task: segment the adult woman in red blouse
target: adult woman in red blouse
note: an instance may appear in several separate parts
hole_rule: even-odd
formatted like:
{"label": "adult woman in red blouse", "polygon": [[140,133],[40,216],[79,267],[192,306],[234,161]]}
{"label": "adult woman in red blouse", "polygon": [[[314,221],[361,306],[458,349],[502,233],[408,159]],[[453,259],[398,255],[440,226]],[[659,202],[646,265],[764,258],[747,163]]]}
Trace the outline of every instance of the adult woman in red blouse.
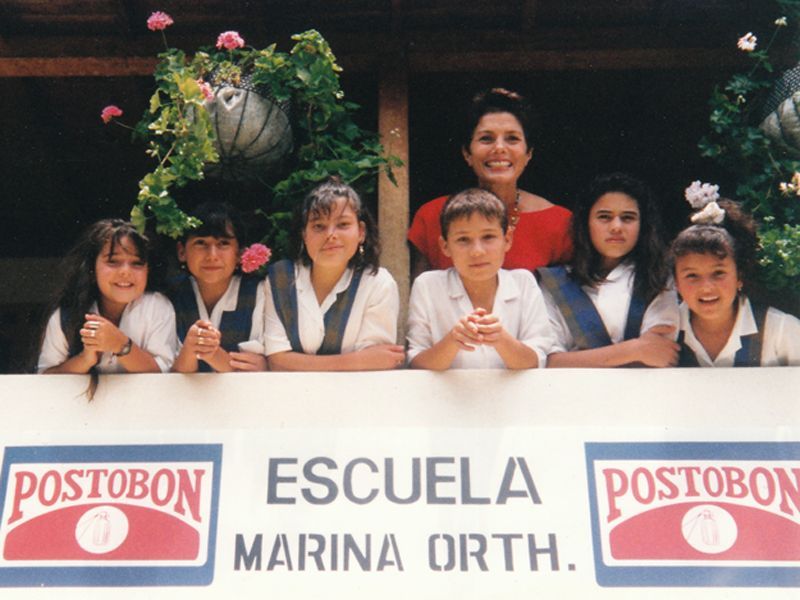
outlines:
{"label": "adult woman in red blouse", "polygon": [[[518,188],[517,183],[532,156],[529,116],[526,104],[520,95],[501,88],[496,88],[477,94],[471,105],[466,138],[463,142],[462,151],[465,160],[475,173],[480,187],[492,191],[505,203],[508,210],[510,228],[513,232],[513,242],[502,266],[507,269],[524,268],[530,270],[567,261],[571,253],[570,229],[571,212],[535,194]],[[441,234],[439,215],[448,196],[442,196],[424,204],[417,212],[407,235],[412,247],[412,270],[414,277],[425,270],[449,268],[453,262],[442,253],[439,240]]]}

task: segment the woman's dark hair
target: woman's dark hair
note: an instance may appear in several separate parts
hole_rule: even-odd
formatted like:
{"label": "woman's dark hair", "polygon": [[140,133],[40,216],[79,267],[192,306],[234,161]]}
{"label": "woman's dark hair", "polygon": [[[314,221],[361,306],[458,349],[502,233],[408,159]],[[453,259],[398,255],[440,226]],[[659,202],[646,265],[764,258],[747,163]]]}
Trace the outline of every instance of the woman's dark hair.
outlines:
{"label": "woman's dark hair", "polygon": [[335,176],[317,186],[308,194],[295,214],[295,237],[293,241],[295,248],[295,256],[304,264],[309,266],[312,262],[302,241],[303,237],[303,232],[309,220],[321,216],[329,216],[339,198],[344,198],[355,213],[357,220],[365,224],[365,238],[362,244],[363,252],[359,249],[349,261],[348,266],[358,269],[370,268],[371,273],[376,273],[379,265],[380,246],[377,225],[355,190]]}
{"label": "woman's dark hair", "polygon": [[524,133],[527,149],[531,151],[533,137],[531,113],[529,104],[520,94],[503,88],[493,88],[479,92],[474,96],[470,105],[462,134],[462,147],[465,151],[469,150],[473,135],[482,117],[487,114],[496,113],[510,113],[519,121]]}
{"label": "woman's dark hair", "polygon": [[218,238],[226,238],[235,237],[240,247],[244,247],[246,242],[246,228],[244,220],[240,212],[227,202],[204,202],[191,211],[190,216],[197,218],[201,223],[197,228],[185,230],[180,241],[184,243],[191,237],[201,237],[212,236]]}
{"label": "woman's dark hair", "polygon": [[661,221],[659,208],[651,189],[642,181],[624,173],[612,173],[595,178],[575,205],[572,220],[573,256],[571,263],[573,277],[582,285],[595,286],[603,280],[607,274],[602,270],[602,257],[592,244],[589,228],[589,218],[592,208],[600,197],[607,193],[616,192],[625,194],[636,201],[640,216],[640,226],[638,238],[635,245],[627,257],[633,260],[635,271],[635,291],[641,294],[648,303],[665,288],[668,272],[664,259],[664,246],[661,233]]}
{"label": "woman's dark hair", "polygon": [[758,245],[755,222],[751,215],[745,211],[733,200],[723,198],[716,202],[725,212],[725,217],[721,224],[698,224],[692,225],[680,232],[672,242],[670,250],[670,257],[673,269],[676,258],[690,254],[710,254],[720,259],[731,257],[735,262],[738,276],[746,288],[755,271],[757,260],[756,256]]}
{"label": "woman's dark hair", "polygon": [[474,214],[479,214],[488,220],[496,220],[501,227],[504,234],[508,231],[508,218],[505,204],[492,192],[478,188],[472,188],[462,191],[450,197],[444,205],[440,214],[440,225],[443,239],[447,239],[450,224],[454,221],[461,218],[468,218]]}
{"label": "woman's dark hair", "polygon": [[[70,349],[71,356],[82,347],[79,332],[93,303],[100,303],[100,295],[97,283],[95,268],[97,259],[108,242],[108,255],[111,256],[123,240],[129,240],[144,263],[149,264],[150,260],[151,245],[149,239],[143,235],[129,222],[119,219],[105,219],[95,223],[86,229],[62,261],[59,269],[62,279],[61,284],[54,293],[43,317],[37,350],[37,358],[40,351],[48,321],[56,309],[60,308],[63,313],[64,333]],[[91,399],[97,384],[96,373],[92,370],[92,381],[86,395]],[[147,278],[147,290],[151,285],[151,277]]]}

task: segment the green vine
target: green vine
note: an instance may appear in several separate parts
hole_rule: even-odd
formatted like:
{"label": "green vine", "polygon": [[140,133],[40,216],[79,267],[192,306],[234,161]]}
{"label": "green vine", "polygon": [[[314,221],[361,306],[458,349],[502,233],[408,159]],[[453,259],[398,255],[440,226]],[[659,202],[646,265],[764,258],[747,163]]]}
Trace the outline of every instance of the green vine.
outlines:
{"label": "green vine", "polygon": [[151,97],[149,107],[136,129],[136,135],[147,142],[147,154],[156,161],[155,168],[141,179],[137,198],[130,216],[137,228],[144,230],[152,220],[157,232],[175,238],[199,224],[181,209],[173,196],[173,190],[203,179],[206,166],[219,162],[213,124],[204,105],[212,91],[208,83],[238,85],[245,76],[256,89],[267,90],[277,102],[289,102],[291,109],[295,150],[290,174],[270,187],[270,199],[259,213],[264,216],[264,239],[280,256],[288,242],[286,232],[292,209],[315,185],[333,175],[350,184],[358,182],[360,189],[368,194],[374,191],[378,172],[383,172],[394,182],[391,169],[402,166],[402,160],[386,154],[377,134],[358,127],[353,118],[359,105],[345,100],[339,81],[340,68],[326,40],[314,29],[291,36],[295,44],[289,53],[277,51],[275,43],[260,51],[246,46],[236,32],[221,35],[233,34],[240,45],[231,47],[218,41],[217,48],[203,48],[190,57],[180,50],[169,48],[159,55],[160,61],[155,70],[156,89]]}
{"label": "green vine", "polygon": [[[762,48],[748,51],[751,66],[747,71],[733,75],[724,86],[715,89],[710,100],[709,132],[698,142],[701,154],[721,167],[735,187],[735,196],[759,221],[759,248],[760,278],[770,290],[797,290],[800,280],[800,189],[791,182],[800,183],[800,149],[787,148],[781,141],[770,138],[760,126],[760,114],[767,96],[776,80],[772,57],[775,41],[800,21],[800,0],[775,0],[781,15],[775,19],[774,26]],[[745,44],[743,50],[751,48]],[[760,39],[761,33],[755,32]]]}

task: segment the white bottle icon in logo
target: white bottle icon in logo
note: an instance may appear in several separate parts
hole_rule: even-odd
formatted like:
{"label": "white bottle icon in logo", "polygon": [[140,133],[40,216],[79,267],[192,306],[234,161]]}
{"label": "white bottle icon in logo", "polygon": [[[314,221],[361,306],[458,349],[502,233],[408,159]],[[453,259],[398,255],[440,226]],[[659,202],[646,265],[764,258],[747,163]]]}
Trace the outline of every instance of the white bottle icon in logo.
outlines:
{"label": "white bottle icon in logo", "polygon": [[719,543],[719,529],[717,524],[711,511],[707,509],[702,511],[701,516],[701,532],[703,543],[708,546],[717,546]]}
{"label": "white bottle icon in logo", "polygon": [[96,547],[107,546],[109,539],[111,526],[109,520],[107,511],[101,511],[93,519],[92,529],[93,531],[93,542]]}
{"label": "white bottle icon in logo", "polygon": [[109,553],[115,550],[127,539],[129,531],[129,522],[124,512],[115,506],[107,505],[93,506],[85,512],[78,521],[75,528],[75,539],[79,547],[91,554],[100,555]]}
{"label": "white bottle icon in logo", "polygon": [[722,506],[711,504],[700,504],[692,507],[684,514],[681,524],[681,533],[683,538],[689,546],[702,553],[710,555],[720,554],[731,548],[737,540],[738,534],[738,527],[732,515]]}

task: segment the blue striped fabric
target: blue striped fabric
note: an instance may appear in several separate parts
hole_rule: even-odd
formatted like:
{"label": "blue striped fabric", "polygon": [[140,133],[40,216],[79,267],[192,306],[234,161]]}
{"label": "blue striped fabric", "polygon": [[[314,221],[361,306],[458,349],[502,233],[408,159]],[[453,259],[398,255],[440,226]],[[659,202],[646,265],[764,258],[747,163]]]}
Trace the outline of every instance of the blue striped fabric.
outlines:
{"label": "blue striped fabric", "polygon": [[[564,266],[538,269],[539,282],[550,294],[558,306],[569,329],[578,350],[592,349],[610,345],[612,342],[604,324],[593,303],[577,281],[572,278]],[[641,295],[634,293],[631,299],[627,317],[624,336],[625,340],[639,337],[646,305]]]}
{"label": "blue striped fabric", "polygon": [[[272,265],[269,270],[269,279],[276,311],[285,329],[293,351],[298,352],[303,352],[302,346],[299,335],[297,296],[294,274],[294,264],[289,260],[282,260]],[[363,271],[357,268],[354,272],[347,290],[338,294],[337,299],[324,315],[325,334],[321,345],[316,354],[323,355],[340,354],[345,331],[352,308],[360,283]]]}

